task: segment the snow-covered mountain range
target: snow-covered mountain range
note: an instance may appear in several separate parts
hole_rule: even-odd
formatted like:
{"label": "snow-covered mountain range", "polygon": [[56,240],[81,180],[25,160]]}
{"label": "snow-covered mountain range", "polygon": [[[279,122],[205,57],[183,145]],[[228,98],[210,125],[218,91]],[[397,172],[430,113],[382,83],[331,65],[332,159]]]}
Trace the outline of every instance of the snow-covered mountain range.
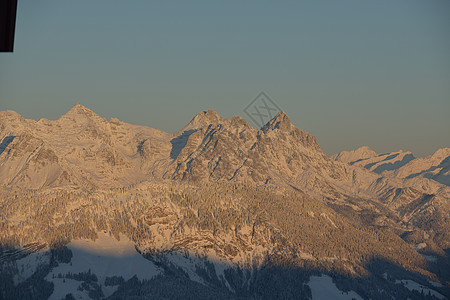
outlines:
{"label": "snow-covered mountain range", "polygon": [[413,178],[418,177],[431,179],[445,185],[450,186],[450,148],[445,148],[439,149],[433,154],[424,158],[415,158],[411,152],[400,151],[381,154],[378,154],[365,145],[353,151],[344,151],[332,156],[333,159],[353,165],[363,167],[376,173],[399,178]]}
{"label": "snow-covered mountain range", "polygon": [[[14,111],[0,111],[0,162],[1,206],[2,277],[13,276],[11,288],[1,287],[5,295],[21,295],[17,287],[33,285],[32,276],[54,285],[51,297],[64,296],[64,286],[78,297],[129,297],[132,289],[143,291],[151,287],[177,282],[196,293],[218,297],[262,298],[294,292],[295,283],[282,285],[266,293],[258,291],[274,278],[298,278],[298,298],[310,298],[315,275],[326,274],[332,276],[339,290],[352,291],[363,298],[379,297],[383,286],[389,288],[391,296],[432,291],[439,298],[448,291],[449,272],[444,270],[448,265],[448,250],[450,246],[450,148],[443,148],[427,158],[416,158],[409,152],[376,153],[367,147],[342,152],[330,157],[323,152],[314,136],[295,127],[285,113],[281,112],[260,129],[254,129],[241,117],[223,118],[213,110],[198,113],[180,132],[173,133],[131,124],[112,118],[108,121],[78,103],[58,120],[27,120]],[[112,278],[108,272],[96,275],[97,281],[86,270],[63,265],[72,263],[64,255],[73,257],[72,264],[82,252],[74,249],[73,243],[89,243],[89,239],[108,241],[103,232],[129,241],[151,263],[152,275],[147,278]],[[21,260],[35,256],[47,270],[43,276],[21,270]],[[380,286],[369,291],[356,278],[374,275]],[[411,291],[394,282],[403,279],[420,281],[423,288]],[[382,264],[389,265],[383,273],[380,268]],[[72,269],[81,274],[75,280]],[[56,270],[65,270],[59,278]],[[28,245],[41,245],[38,250]]]}

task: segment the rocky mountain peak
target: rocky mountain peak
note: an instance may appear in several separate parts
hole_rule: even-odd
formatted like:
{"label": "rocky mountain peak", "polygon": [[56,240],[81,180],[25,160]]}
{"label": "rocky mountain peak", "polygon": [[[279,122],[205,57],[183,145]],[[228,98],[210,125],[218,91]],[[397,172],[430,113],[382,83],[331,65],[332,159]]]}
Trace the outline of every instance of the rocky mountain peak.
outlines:
{"label": "rocky mountain peak", "polygon": [[241,117],[237,116],[233,116],[231,120],[231,124],[232,126],[241,127],[241,126],[247,128],[251,128],[251,127],[245,119]]}
{"label": "rocky mountain peak", "polygon": [[283,111],[280,111],[274,118],[264,125],[262,129],[265,133],[271,130],[276,130],[276,129],[284,131],[287,131],[291,130],[294,126],[292,124],[290,119],[287,114]]}
{"label": "rocky mountain peak", "polygon": [[27,122],[30,126],[35,121],[31,120],[27,120],[23,118],[20,114],[14,111],[8,110],[6,111],[0,111],[0,138],[6,135],[15,135],[21,133],[26,127]]}
{"label": "rocky mountain peak", "polygon": [[3,119],[23,119],[23,117],[18,113],[14,111],[10,110],[5,110],[7,111],[0,111],[0,117]]}
{"label": "rocky mountain peak", "polygon": [[95,117],[100,117],[88,108],[78,103],[77,103],[68,111],[60,118],[68,117],[75,118],[78,116]]}
{"label": "rocky mountain peak", "polygon": [[362,146],[360,147],[354,151],[354,154],[358,156],[360,157],[358,158],[367,158],[372,157],[377,155],[377,153],[369,147],[367,146]]}
{"label": "rocky mountain peak", "polygon": [[450,148],[440,148],[442,149],[438,149],[433,155],[432,153],[432,158],[436,159],[441,160],[450,156]]}
{"label": "rocky mountain peak", "polygon": [[71,125],[73,121],[74,122],[79,125],[83,126],[88,123],[97,126],[102,126],[103,129],[108,124],[107,120],[101,117],[88,108],[78,103],[68,111],[62,116],[57,120],[64,123],[69,122]]}
{"label": "rocky mountain peak", "polygon": [[343,151],[338,153],[331,156],[332,159],[347,163],[348,163],[360,160],[364,160],[373,157],[377,156],[377,153],[369,147],[367,146],[362,146],[355,150],[349,151]]}
{"label": "rocky mountain peak", "polygon": [[7,111],[0,111],[0,124],[7,124],[5,123],[14,124],[18,124],[24,122],[25,120],[20,114],[14,111],[10,110],[5,110]]}
{"label": "rocky mountain peak", "polygon": [[302,146],[322,152],[316,138],[312,135],[296,127],[292,124],[290,119],[286,113],[282,111],[277,114],[273,119],[266,123],[261,129],[265,135],[275,137],[283,137],[283,139],[290,136],[290,143],[295,144],[299,142]]}
{"label": "rocky mountain peak", "polygon": [[374,151],[369,147],[367,146],[362,146],[360,147],[354,151],[361,152],[376,152]]}
{"label": "rocky mountain peak", "polygon": [[110,120],[110,124],[119,125],[123,124],[123,122],[117,118],[113,117],[111,117]]}
{"label": "rocky mountain peak", "polygon": [[215,125],[220,124],[224,122],[224,118],[219,115],[215,110],[211,109],[207,110],[209,111],[203,111],[198,113],[183,129],[183,131],[191,129],[196,129],[206,127],[211,124]]}

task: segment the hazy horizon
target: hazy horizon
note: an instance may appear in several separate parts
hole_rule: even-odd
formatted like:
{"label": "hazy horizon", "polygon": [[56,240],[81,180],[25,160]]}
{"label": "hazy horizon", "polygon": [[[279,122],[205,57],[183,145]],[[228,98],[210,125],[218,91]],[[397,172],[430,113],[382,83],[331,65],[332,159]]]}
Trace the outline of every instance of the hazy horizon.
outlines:
{"label": "hazy horizon", "polygon": [[295,126],[316,136],[321,147],[328,154],[368,146],[379,153],[401,150],[413,152],[416,157],[428,156],[440,148],[450,147],[450,117],[450,2],[396,1],[358,2],[308,1],[300,3],[232,2],[213,4],[205,1],[161,3],[138,1],[132,4],[115,1],[46,1],[19,1],[14,54],[0,54],[0,110],[13,110],[30,119],[56,119],[76,103],[80,103],[105,118],[116,117],[123,121],[173,132],[182,128],[196,113],[212,108],[223,117],[230,118],[235,115],[247,118],[243,110],[261,91],[266,92],[281,109],[286,111]]}

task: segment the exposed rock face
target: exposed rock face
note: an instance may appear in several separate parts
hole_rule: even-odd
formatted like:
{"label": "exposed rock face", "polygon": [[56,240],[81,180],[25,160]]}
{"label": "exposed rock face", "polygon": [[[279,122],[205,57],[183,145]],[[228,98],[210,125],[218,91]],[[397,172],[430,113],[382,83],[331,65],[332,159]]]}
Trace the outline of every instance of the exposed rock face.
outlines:
{"label": "exposed rock face", "polygon": [[[146,178],[146,174],[142,172],[136,172],[143,163],[141,157],[138,153],[138,148],[142,150],[140,144],[151,138],[154,146],[146,148],[148,159],[144,162],[148,164],[161,157],[157,153],[169,151],[170,134],[146,127],[127,124],[114,119],[109,122],[81,105],[77,104],[55,122],[43,119],[38,121],[26,120],[16,114],[8,112],[1,112],[2,116],[0,123],[3,129],[1,135],[2,144],[4,149],[1,154],[0,174],[5,175],[0,178],[1,184],[25,186],[31,188],[38,188],[56,186],[63,184],[72,184],[81,186],[89,189],[101,187],[123,186],[142,181]],[[53,180],[43,180],[44,177],[53,178]],[[35,166],[36,159],[42,163]],[[60,181],[59,176],[63,177]]]}
{"label": "exposed rock face", "polygon": [[[143,181],[164,179],[203,182],[214,181],[251,182],[258,185],[275,185],[295,188],[317,198],[340,203],[349,197],[383,200],[397,210],[401,205],[397,200],[404,204],[428,195],[446,198],[449,190],[438,182],[446,183],[449,171],[448,160],[449,149],[441,149],[432,156],[424,159],[415,159],[410,152],[397,152],[378,155],[368,147],[362,147],[354,151],[340,153],[330,158],[322,151],[314,136],[295,127],[284,112],[280,112],[260,130],[255,129],[240,117],[225,119],[211,109],[197,114],[180,132],[172,134],[142,126],[131,125],[114,118],[109,122],[78,103],[57,121],[42,120],[36,121],[23,119],[19,114],[9,111],[1,112],[0,183],[6,185],[39,188],[67,185],[81,186],[88,189],[105,188],[115,188],[132,185]],[[400,193],[395,191],[414,188],[416,193]]]}
{"label": "exposed rock face", "polygon": [[204,128],[208,127],[209,125],[216,126],[219,124],[222,124],[225,120],[212,109],[210,109],[207,111],[200,112],[183,128],[182,132],[187,131],[195,129]]}
{"label": "exposed rock face", "polygon": [[[258,131],[240,117],[223,118],[213,110],[198,113],[181,131],[172,134],[148,127],[129,124],[112,117],[109,122],[78,103],[58,120],[27,120],[12,111],[0,112],[0,182],[7,214],[2,218],[3,240],[12,244],[61,242],[68,238],[92,238],[98,230],[109,231],[117,237],[123,232],[133,241],[141,252],[151,255],[165,254],[214,258],[217,262],[258,270],[277,261],[303,265],[307,262],[325,268],[336,268],[348,275],[368,275],[365,266],[369,258],[380,257],[431,277],[423,258],[409,244],[426,244],[423,248],[442,254],[443,250],[450,247],[450,219],[448,178],[450,150],[446,148],[425,159],[415,159],[410,152],[397,152],[378,155],[368,147],[338,154],[330,158],[321,149],[314,136],[295,127],[282,111]],[[24,208],[12,199],[28,199]],[[228,278],[223,284],[231,289],[232,280]],[[252,280],[250,275],[242,284],[250,286]],[[16,237],[12,232],[21,232]]]}
{"label": "exposed rock face", "polygon": [[[323,153],[314,136],[295,127],[284,112],[279,113],[260,130],[253,129],[243,118],[234,117],[230,120],[221,117],[213,110],[198,113],[179,133],[171,134],[147,127],[128,124],[113,118],[109,122],[78,103],[57,121],[42,120],[38,121],[26,120],[13,111],[1,112],[1,157],[0,172],[5,175],[0,178],[2,184],[18,184],[17,178],[22,178],[22,184],[32,188],[59,185],[58,176],[64,175],[70,183],[87,187],[121,187],[153,178],[157,179],[251,181],[257,184],[277,184],[292,185],[302,190],[327,197],[335,195],[378,197],[387,188],[386,184],[380,185],[380,177],[370,172],[361,170],[361,166],[376,173],[395,173],[398,178],[415,178],[421,171],[422,177],[446,179],[448,168],[448,149],[441,149],[431,158],[416,160],[409,151],[377,155],[366,146],[351,152],[344,152],[330,158]],[[38,166],[31,167],[33,156],[41,162],[42,166],[54,165],[52,176]],[[433,182],[427,182],[426,193],[435,193],[443,187]],[[393,187],[410,187],[414,181],[403,180],[395,183]],[[41,182],[42,175],[54,177],[56,181]],[[417,175],[412,169],[419,168]],[[350,166],[337,161],[348,162]],[[416,166],[408,169],[408,165]]]}

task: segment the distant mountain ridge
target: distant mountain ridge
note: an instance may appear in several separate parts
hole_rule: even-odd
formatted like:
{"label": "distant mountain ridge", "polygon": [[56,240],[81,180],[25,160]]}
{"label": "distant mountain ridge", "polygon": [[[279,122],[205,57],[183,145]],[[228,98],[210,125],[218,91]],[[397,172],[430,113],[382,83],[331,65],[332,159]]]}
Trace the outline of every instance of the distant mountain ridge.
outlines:
{"label": "distant mountain ridge", "polygon": [[439,149],[433,154],[427,157],[421,158],[415,158],[411,152],[404,152],[401,150],[397,152],[378,154],[365,145],[353,151],[343,151],[332,156],[333,160],[345,162],[353,165],[363,167],[376,173],[401,178],[413,178],[418,177],[431,179],[445,185],[450,186],[450,148],[445,148]]}
{"label": "distant mountain ridge", "polygon": [[[380,197],[388,189],[387,185],[402,188],[412,187],[418,179],[438,179],[422,182],[423,192],[435,194],[444,188],[438,183],[446,183],[448,179],[448,169],[443,148],[442,166],[439,161],[424,160],[418,170],[408,168],[417,164],[410,152],[400,152],[381,155],[376,155],[368,148],[361,148],[354,152],[343,152],[330,158],[320,148],[315,137],[293,126],[286,114],[282,111],[258,131],[241,118],[224,119],[213,110],[198,113],[183,129],[176,133],[168,133],[148,127],[129,124],[113,118],[109,122],[82,105],[77,104],[56,121],[42,119],[38,121],[26,120],[14,112],[0,112],[2,160],[0,167],[0,184],[15,185],[31,188],[71,185],[92,189],[103,187],[120,187],[152,179],[249,181],[259,184],[274,184],[286,186],[293,186],[317,197],[328,198],[355,196],[366,198]],[[402,180],[386,182],[378,178],[382,172],[399,174],[394,177]],[[360,166],[375,173],[363,171]]]}
{"label": "distant mountain ridge", "polygon": [[[2,247],[22,247],[36,244],[51,248],[78,239],[94,239],[106,233],[120,239],[121,233],[164,274],[166,280],[187,280],[189,287],[208,286],[208,292],[217,295],[265,298],[256,291],[264,287],[271,270],[278,272],[294,272],[299,279],[298,288],[307,295],[307,279],[302,272],[336,272],[344,282],[353,282],[356,292],[364,293],[364,283],[356,283],[350,279],[375,273],[381,285],[395,289],[395,284],[384,278],[380,260],[417,275],[427,287],[427,280],[450,281],[446,268],[450,246],[450,189],[448,182],[450,150],[444,147],[428,158],[414,158],[411,153],[402,151],[378,155],[367,147],[329,157],[323,152],[314,136],[294,126],[285,112],[280,112],[260,129],[255,129],[241,117],[223,118],[212,109],[199,113],[178,132],[170,133],[144,126],[134,125],[112,118],[108,121],[78,103],[57,120],[27,120],[14,111],[0,111],[0,180],[1,190],[0,241]],[[128,281],[117,290],[116,298],[125,297],[130,290],[127,286],[138,286],[144,290],[151,283]],[[11,274],[26,277],[12,261]],[[421,254],[435,256],[439,263],[430,264]],[[283,288],[273,285],[273,291],[277,297],[283,297]],[[383,297],[374,288],[364,298]],[[108,290],[112,298],[115,294],[104,285],[100,289]],[[399,295],[411,295],[404,289]],[[4,256],[0,250],[0,264]],[[63,284],[51,278],[55,284]],[[292,285],[287,290],[296,290]]]}

